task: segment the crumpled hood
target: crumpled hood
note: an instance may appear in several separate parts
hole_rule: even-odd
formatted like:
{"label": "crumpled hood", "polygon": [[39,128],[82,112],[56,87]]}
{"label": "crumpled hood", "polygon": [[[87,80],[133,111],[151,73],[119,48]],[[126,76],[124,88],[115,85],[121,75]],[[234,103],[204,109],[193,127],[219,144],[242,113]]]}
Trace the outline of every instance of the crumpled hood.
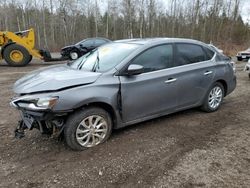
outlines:
{"label": "crumpled hood", "polygon": [[70,49],[74,47],[76,45],[69,45],[64,47],[60,50],[62,51]]}
{"label": "crumpled hood", "polygon": [[70,87],[74,87],[75,86],[89,84],[95,82],[97,79],[101,74],[102,73],[93,72],[89,72],[81,70],[73,69],[70,67],[66,65],[56,65],[34,71],[26,75],[17,81],[14,85],[14,92],[18,94],[24,94],[37,92],[48,91],[54,91]]}

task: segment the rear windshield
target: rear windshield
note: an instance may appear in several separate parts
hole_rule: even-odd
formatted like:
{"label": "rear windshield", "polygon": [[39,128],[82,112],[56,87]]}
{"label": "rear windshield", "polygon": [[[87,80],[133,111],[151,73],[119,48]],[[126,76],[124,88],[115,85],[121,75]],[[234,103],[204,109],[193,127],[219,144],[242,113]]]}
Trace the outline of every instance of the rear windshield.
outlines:
{"label": "rear windshield", "polygon": [[136,44],[116,43],[110,43],[105,45],[104,45],[86,54],[75,61],[71,64],[69,66],[75,69],[91,71],[96,72],[105,72],[113,68],[118,64],[126,57],[141,45]]}

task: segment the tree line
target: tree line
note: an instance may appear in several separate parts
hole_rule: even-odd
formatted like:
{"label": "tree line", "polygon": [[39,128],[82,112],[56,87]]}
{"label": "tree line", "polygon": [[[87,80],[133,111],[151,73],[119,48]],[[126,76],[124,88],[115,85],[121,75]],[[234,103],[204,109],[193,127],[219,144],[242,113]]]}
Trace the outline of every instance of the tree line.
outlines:
{"label": "tree line", "polygon": [[57,50],[66,45],[74,43],[88,37],[105,37],[113,40],[127,38],[166,37],[180,37],[191,38],[203,41],[207,43],[211,42],[221,45],[225,44],[248,45],[250,37],[249,27],[248,23],[244,23],[240,14],[240,9],[242,4],[241,0],[31,0],[2,0],[0,6],[0,30],[18,31],[27,29],[33,27],[36,33],[36,43],[38,48],[44,48],[52,50]]}

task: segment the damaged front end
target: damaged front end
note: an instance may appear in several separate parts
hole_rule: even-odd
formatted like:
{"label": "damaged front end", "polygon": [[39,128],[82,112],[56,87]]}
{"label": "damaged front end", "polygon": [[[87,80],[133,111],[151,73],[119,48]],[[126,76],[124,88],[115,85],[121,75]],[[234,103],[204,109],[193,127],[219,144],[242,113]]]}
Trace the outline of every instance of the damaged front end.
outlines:
{"label": "damaged front end", "polygon": [[14,107],[19,110],[21,119],[18,123],[17,127],[15,131],[15,137],[17,138],[21,138],[25,136],[25,130],[27,129],[31,130],[35,128],[39,130],[42,134],[45,134],[54,136],[58,136],[62,133],[65,120],[67,113],[63,112],[58,112],[56,113],[52,111],[52,109],[58,99],[58,97],[35,98],[23,97],[19,97],[19,98],[12,100],[10,104]]}

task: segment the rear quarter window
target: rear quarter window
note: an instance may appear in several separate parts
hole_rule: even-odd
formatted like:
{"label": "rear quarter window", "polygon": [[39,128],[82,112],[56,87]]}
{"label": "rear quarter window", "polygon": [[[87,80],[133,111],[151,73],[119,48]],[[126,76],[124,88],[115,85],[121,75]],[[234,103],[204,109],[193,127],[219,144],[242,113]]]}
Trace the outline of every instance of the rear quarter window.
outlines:
{"label": "rear quarter window", "polygon": [[206,60],[207,58],[207,60],[211,60],[213,57],[215,53],[215,52],[205,47],[203,47],[204,50],[207,56]]}

